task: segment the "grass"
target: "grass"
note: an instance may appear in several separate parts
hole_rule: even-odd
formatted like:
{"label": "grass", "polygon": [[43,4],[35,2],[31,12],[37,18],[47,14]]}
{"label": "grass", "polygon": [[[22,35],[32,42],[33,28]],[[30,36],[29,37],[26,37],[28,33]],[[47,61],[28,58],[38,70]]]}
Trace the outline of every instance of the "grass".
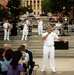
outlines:
{"label": "grass", "polygon": [[35,24],[31,26],[34,28],[38,28],[38,25]]}

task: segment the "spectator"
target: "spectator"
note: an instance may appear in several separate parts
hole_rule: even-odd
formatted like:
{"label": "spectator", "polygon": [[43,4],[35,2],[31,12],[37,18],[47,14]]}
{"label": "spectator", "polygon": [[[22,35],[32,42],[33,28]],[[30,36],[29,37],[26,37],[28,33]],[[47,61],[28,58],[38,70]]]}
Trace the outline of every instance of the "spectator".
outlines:
{"label": "spectator", "polygon": [[20,45],[22,46],[18,47],[17,51],[21,51],[22,55],[23,55],[23,59],[25,59],[24,62],[25,63],[27,63],[29,61],[29,57],[28,53],[24,52],[25,48],[25,46],[24,45]]}
{"label": "spectator", "polygon": [[1,65],[2,75],[7,75],[8,66],[12,60],[13,51],[11,49],[7,49],[9,50],[6,50],[4,58],[4,61],[0,61]]}
{"label": "spectator", "polygon": [[3,61],[3,58],[4,48],[0,48],[0,61]]}
{"label": "spectator", "polygon": [[62,18],[60,14],[57,19],[57,21],[58,21],[62,22]]}
{"label": "spectator", "polygon": [[22,64],[23,60],[22,59],[22,55],[21,51],[14,51],[13,54],[12,60],[10,64],[9,66],[8,64],[8,68],[7,75],[24,75],[24,70]]}
{"label": "spectator", "polygon": [[23,44],[25,47],[25,52],[29,54],[29,62],[28,62],[30,66],[29,73],[29,75],[32,75],[33,68],[35,63],[34,63],[33,59],[33,55],[31,51],[27,49],[29,48],[28,47],[27,44]]}
{"label": "spectator", "polygon": [[29,58],[29,54],[25,52],[25,47],[26,46],[22,45],[18,48],[18,51],[21,51],[23,56],[23,63],[24,71],[27,73],[25,75],[29,74],[28,73],[29,67],[29,62],[28,64]]}
{"label": "spectator", "polygon": [[5,43],[3,46],[4,50],[6,51],[8,49],[12,49],[11,44]]}
{"label": "spectator", "polygon": [[6,50],[11,49],[12,49],[11,44],[5,43],[3,46],[4,50],[5,50],[3,54],[4,57]]}
{"label": "spectator", "polygon": [[[3,57],[4,49],[5,48],[0,48],[0,62],[4,61]],[[2,74],[1,63],[0,64],[0,74]]]}

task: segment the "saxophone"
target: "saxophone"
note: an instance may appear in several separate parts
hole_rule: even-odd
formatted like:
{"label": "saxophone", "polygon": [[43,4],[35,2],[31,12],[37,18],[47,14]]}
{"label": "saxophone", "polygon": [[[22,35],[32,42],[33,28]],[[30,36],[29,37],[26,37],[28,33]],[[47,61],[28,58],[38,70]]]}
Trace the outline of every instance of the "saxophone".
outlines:
{"label": "saxophone", "polygon": [[10,28],[9,24],[8,23],[7,30],[7,32]]}

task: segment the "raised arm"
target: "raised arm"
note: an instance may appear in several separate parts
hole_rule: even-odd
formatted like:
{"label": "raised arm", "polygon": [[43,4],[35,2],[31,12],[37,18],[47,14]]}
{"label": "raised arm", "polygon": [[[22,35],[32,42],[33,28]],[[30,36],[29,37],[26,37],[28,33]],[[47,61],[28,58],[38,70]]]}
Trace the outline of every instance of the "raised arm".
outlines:
{"label": "raised arm", "polygon": [[58,38],[58,40],[63,42],[65,43],[68,42],[62,39],[62,38]]}
{"label": "raised arm", "polygon": [[41,38],[43,39],[41,40],[44,40],[48,37],[49,33],[47,34]]}

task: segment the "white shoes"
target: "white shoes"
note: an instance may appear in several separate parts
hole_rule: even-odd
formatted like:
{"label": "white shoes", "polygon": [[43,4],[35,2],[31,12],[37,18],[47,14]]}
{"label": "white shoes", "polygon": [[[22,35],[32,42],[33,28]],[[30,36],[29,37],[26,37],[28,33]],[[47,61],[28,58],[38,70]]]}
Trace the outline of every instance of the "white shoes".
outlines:
{"label": "white shoes", "polygon": [[22,38],[21,41],[23,40]]}
{"label": "white shoes", "polygon": [[51,71],[54,73],[56,73],[56,70],[54,69]]}
{"label": "white shoes", "polygon": [[[5,39],[4,39],[5,42],[7,40]],[[11,39],[7,39],[9,41]]]}
{"label": "white shoes", "polygon": [[[54,70],[52,70],[53,73],[57,73],[56,72],[55,68]],[[46,71],[42,69],[41,72],[45,72]]]}
{"label": "white shoes", "polygon": [[46,70],[42,69],[41,72],[44,72]]}
{"label": "white shoes", "polygon": [[6,40],[11,40],[9,39],[8,39]]}

